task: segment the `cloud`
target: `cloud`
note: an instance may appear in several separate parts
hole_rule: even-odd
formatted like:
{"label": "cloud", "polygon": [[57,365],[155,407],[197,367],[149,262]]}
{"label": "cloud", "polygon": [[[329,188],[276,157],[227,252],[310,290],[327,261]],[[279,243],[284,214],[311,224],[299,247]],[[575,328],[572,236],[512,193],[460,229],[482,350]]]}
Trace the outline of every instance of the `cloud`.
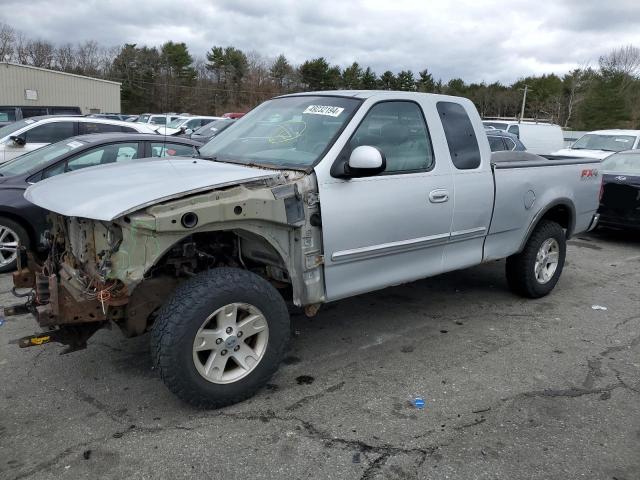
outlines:
{"label": "cloud", "polygon": [[[415,73],[427,67],[437,78],[449,79],[457,76],[466,80],[509,83],[526,75],[556,72],[560,74],[587,63],[595,63],[599,56],[618,46],[631,43],[640,44],[640,3],[636,0],[611,0],[607,2],[592,0],[513,0],[509,2],[494,0],[461,0],[450,2],[360,0],[356,1],[264,0],[218,0],[214,2],[190,0],[86,1],[82,2],[54,0],[4,0],[0,20],[23,32],[27,37],[42,38],[56,43],[79,42],[91,39],[108,46],[130,43],[157,45],[169,40],[187,43],[193,55],[202,58],[213,45],[231,45],[272,58],[283,52],[294,65],[322,55],[331,63],[344,67],[355,61],[376,71],[411,69]],[[20,12],[3,19],[7,12]]]}

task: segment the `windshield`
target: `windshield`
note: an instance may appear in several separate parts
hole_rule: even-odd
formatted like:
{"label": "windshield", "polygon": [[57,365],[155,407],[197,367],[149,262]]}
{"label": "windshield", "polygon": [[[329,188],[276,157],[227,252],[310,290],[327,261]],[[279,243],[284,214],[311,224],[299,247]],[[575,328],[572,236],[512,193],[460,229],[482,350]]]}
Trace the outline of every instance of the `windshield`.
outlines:
{"label": "windshield", "polygon": [[194,134],[204,136],[212,136],[219,133],[234,123],[234,120],[229,119],[225,120],[217,120],[204,125],[195,131]]}
{"label": "windshield", "polygon": [[26,126],[35,122],[34,120],[30,119],[24,119],[26,120],[21,120],[10,124],[1,128],[0,129],[0,138],[5,138],[3,137],[9,136],[18,130]]}
{"label": "windshield", "polygon": [[200,149],[201,155],[215,160],[246,164],[256,164],[305,170],[314,165],[323,153],[331,144],[362,102],[352,97],[301,96],[277,98],[264,103],[239,120],[234,128],[217,135]]}
{"label": "windshield", "polygon": [[168,128],[178,128],[189,120],[189,118],[177,118],[166,124],[167,129]]}
{"label": "windshield", "polygon": [[602,162],[602,168],[605,173],[624,173],[636,175],[640,175],[640,152],[625,152],[612,155]]}
{"label": "windshield", "polygon": [[636,137],[627,135],[615,135],[593,134],[586,134],[573,144],[572,149],[580,149],[597,150],[617,152],[633,148]]}
{"label": "windshield", "polygon": [[5,177],[19,175],[30,172],[44,166],[51,160],[55,159],[72,150],[85,145],[85,143],[77,140],[71,140],[67,139],[57,143],[46,146],[20,156],[12,160],[0,165],[0,175]]}
{"label": "windshield", "polygon": [[504,123],[496,122],[483,121],[483,125],[490,127],[500,130],[507,130],[508,125]]}

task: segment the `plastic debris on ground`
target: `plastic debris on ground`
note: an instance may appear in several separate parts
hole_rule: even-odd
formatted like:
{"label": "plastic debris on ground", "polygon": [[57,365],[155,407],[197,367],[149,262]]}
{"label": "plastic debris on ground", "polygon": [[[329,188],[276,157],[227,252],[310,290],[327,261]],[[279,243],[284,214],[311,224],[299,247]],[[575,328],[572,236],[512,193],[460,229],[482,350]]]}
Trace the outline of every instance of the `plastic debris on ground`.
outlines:
{"label": "plastic debris on ground", "polygon": [[601,310],[606,311],[607,309],[607,307],[599,305],[592,305],[591,309],[592,308],[594,310]]}
{"label": "plastic debris on ground", "polygon": [[420,398],[416,398],[412,402],[417,409],[424,409],[425,405],[425,403],[424,399]]}

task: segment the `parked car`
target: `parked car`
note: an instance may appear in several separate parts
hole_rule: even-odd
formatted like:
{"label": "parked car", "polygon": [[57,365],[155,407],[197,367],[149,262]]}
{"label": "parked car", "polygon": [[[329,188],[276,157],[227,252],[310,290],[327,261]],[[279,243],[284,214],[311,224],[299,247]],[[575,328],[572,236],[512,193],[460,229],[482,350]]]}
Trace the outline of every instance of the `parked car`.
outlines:
{"label": "parked car", "polygon": [[603,226],[627,229],[640,230],[640,150],[631,150],[612,154],[601,163],[601,170],[603,177],[603,183],[599,211],[600,219],[599,223]]}
{"label": "parked car", "polygon": [[93,118],[101,118],[111,120],[127,121],[127,119],[131,117],[129,115],[113,113],[100,113],[96,114],[92,114],[88,115],[88,117]]}
{"label": "parked car", "polygon": [[640,148],[640,130],[617,130],[602,130],[590,132],[584,135],[574,143],[571,147],[559,150],[553,153],[555,156],[576,156],[600,159],[604,159],[613,153],[627,150]]}
{"label": "parked car", "polygon": [[170,122],[165,126],[161,126],[156,129],[156,132],[161,135],[169,135],[190,134],[197,129],[210,122],[215,120],[219,120],[223,117],[201,116],[190,116],[186,117],[180,117]]}
{"label": "parked car", "polygon": [[111,133],[79,136],[70,138],[44,147],[26,154],[0,165],[0,273],[13,270],[16,263],[16,241],[35,249],[40,248],[40,239],[47,227],[46,212],[41,208],[27,201],[23,195],[28,186],[60,174],[94,166],[143,158],[189,157],[197,155],[199,143],[185,138],[172,138],[169,142],[153,134],[135,134]]}
{"label": "parked car", "polygon": [[231,119],[222,119],[220,120],[216,120],[205,125],[194,131],[190,136],[191,139],[197,141],[201,143],[205,143],[209,141],[209,140],[223,131],[233,124],[237,120]]}
{"label": "parked car", "polygon": [[229,113],[225,113],[221,116],[224,118],[234,119],[238,119],[244,116],[247,113],[239,112],[227,112]]}
{"label": "parked car", "polygon": [[74,136],[94,133],[121,132],[128,133],[154,133],[152,129],[145,125],[128,123],[119,121],[85,117],[50,116],[30,118],[18,121],[4,127],[0,128],[0,164],[19,156],[42,147]]}
{"label": "parked car", "polygon": [[505,257],[508,285],[522,296],[536,298],[549,294],[558,282],[565,260],[567,238],[594,227],[600,186],[599,162],[588,159],[551,161],[526,152],[490,152],[487,136],[473,103],[468,99],[412,92],[336,91],[281,96],[261,104],[230,129],[200,148],[201,160],[121,163],[74,172],[31,185],[24,195],[31,202],[54,213],[47,260],[40,264],[34,256],[29,267],[14,274],[14,286],[34,288],[34,304],[26,307],[48,331],[18,340],[24,347],[56,340],[81,349],[90,335],[113,321],[130,337],[151,329],[153,362],[167,386],[182,399],[203,407],[218,407],[245,399],[268,381],[285,354],[291,326],[283,294],[311,315],[324,303]]}
{"label": "parked car", "polygon": [[81,109],[78,107],[52,106],[0,106],[0,128],[14,122],[20,120],[37,116],[54,115],[63,115],[67,116],[72,115],[81,115]]}
{"label": "parked car", "polygon": [[179,115],[175,114],[142,114],[137,117],[136,123],[142,123],[149,124],[152,126],[160,126],[165,125],[179,117]]}
{"label": "parked car", "polygon": [[490,148],[492,152],[505,151],[526,151],[526,148],[522,142],[515,135],[508,132],[491,127],[486,130],[487,137],[489,142]]}
{"label": "parked car", "polygon": [[526,147],[527,151],[537,154],[544,155],[549,154],[564,147],[564,139],[561,127],[558,125],[544,122],[526,121],[519,122],[516,120],[511,121],[507,120],[483,120],[484,125],[500,130],[504,130],[517,136]]}

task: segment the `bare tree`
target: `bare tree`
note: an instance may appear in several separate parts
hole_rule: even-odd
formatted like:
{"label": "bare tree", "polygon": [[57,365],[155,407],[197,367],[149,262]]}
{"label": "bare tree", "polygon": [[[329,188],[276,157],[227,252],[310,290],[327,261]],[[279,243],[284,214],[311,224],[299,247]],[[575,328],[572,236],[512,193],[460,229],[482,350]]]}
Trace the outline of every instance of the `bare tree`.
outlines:
{"label": "bare tree", "polygon": [[79,45],[76,52],[77,60],[77,68],[79,73],[87,75],[95,75],[99,73],[100,60],[98,43],[90,40]]}
{"label": "bare tree", "polygon": [[600,67],[604,71],[627,74],[632,77],[638,77],[640,74],[640,48],[631,45],[627,45],[616,49],[605,55],[600,57],[599,61]]}
{"label": "bare tree", "polygon": [[8,61],[12,60],[14,55],[16,35],[14,29],[8,25],[0,22],[0,61]]}
{"label": "bare tree", "polygon": [[54,47],[51,43],[41,40],[33,40],[26,43],[26,48],[28,55],[28,61],[30,65],[43,68],[51,68],[54,60]]}
{"label": "bare tree", "polygon": [[73,72],[75,69],[77,64],[76,61],[76,53],[74,48],[72,44],[68,43],[57,48],[55,52],[55,62],[57,66],[61,71],[68,72]]}

